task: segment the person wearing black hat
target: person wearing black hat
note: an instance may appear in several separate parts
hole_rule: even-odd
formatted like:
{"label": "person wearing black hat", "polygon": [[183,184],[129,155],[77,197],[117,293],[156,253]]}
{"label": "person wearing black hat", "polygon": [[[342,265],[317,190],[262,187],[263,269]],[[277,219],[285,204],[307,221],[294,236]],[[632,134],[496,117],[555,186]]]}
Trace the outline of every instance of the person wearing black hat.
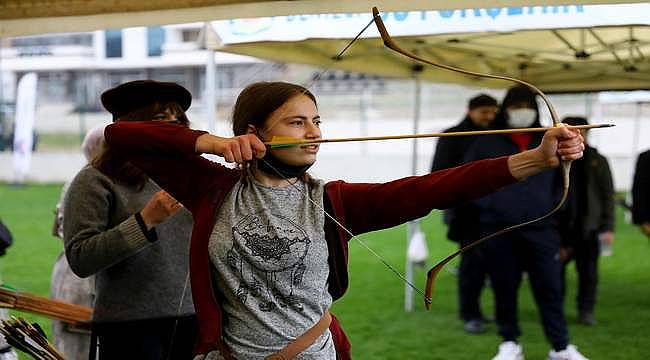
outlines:
{"label": "person wearing black hat", "polygon": [[[480,309],[480,295],[485,283],[487,273],[481,247],[477,247],[462,254],[458,272],[459,315],[464,324],[464,331],[471,334],[486,332],[485,319]],[[459,243],[462,248],[479,238],[479,232],[475,226],[477,213],[475,208],[469,203],[461,206],[450,209],[444,210],[444,221],[448,228],[447,235],[448,239]],[[497,100],[487,94],[481,94],[470,99],[465,117],[460,123],[453,127],[447,129],[443,132],[456,132],[482,130],[489,129],[494,121],[498,108]],[[467,137],[443,137],[438,140],[431,168],[432,172],[457,166],[464,163],[464,156],[467,149],[478,137],[465,136]]]}
{"label": "person wearing black hat", "polygon": [[[518,294],[523,272],[526,272],[539,312],[545,335],[552,347],[548,356],[548,360],[584,360],[585,358],[569,340],[568,327],[565,319],[561,277],[563,266],[559,256],[561,242],[555,218],[550,218],[497,237],[482,245],[482,250],[488,265],[490,282],[495,298],[497,328],[502,341],[494,360],[518,360],[523,358],[523,348],[517,341],[521,333],[518,321]],[[545,214],[560,201],[562,179],[560,171],[539,173],[521,182],[473,202],[478,212],[478,220],[475,226],[479,229],[481,237],[515,224],[519,224]],[[513,128],[540,127],[539,112],[535,94],[527,87],[519,85],[508,89],[495,120],[494,127],[498,129]],[[538,146],[545,133],[520,133],[485,136],[472,143],[465,155],[465,162],[519,153]]]}
{"label": "person wearing black hat", "polygon": [[[602,249],[610,248],[614,240],[615,213],[614,208],[614,189],[612,175],[607,159],[588,143],[587,130],[581,130],[585,143],[584,156],[572,164],[569,198],[567,202],[565,216],[561,216],[561,232],[563,244],[561,253],[562,259],[565,263],[564,270],[571,259],[575,259],[575,263],[578,276],[577,306],[578,316],[577,321],[584,325],[595,325],[594,309],[596,302],[598,275],[598,260]],[[561,122],[571,125],[588,125],[587,119],[583,117],[566,117]]]}
{"label": "person wearing black hat", "polygon": [[[65,220],[63,224],[65,251],[71,269],[80,277],[95,275],[96,295],[91,336],[99,342],[99,355],[101,359],[189,359],[197,331],[196,317],[189,291],[188,274],[189,240],[193,221],[189,212],[177,201],[164,191],[136,166],[121,159],[109,145],[87,166],[80,171],[71,182],[64,204]],[[112,114],[114,123],[155,120],[167,123],[174,128],[185,128],[190,124],[184,112],[190,107],[191,94],[179,84],[144,80],[122,84],[103,93],[101,97],[103,106]],[[94,344],[89,352],[92,359],[96,354]]]}
{"label": "person wearing black hat", "polygon": [[136,80],[119,85],[104,92],[101,96],[101,101],[106,110],[111,113],[113,117],[113,121],[123,120],[130,121],[137,121],[133,116],[133,112],[147,106],[154,106],[155,110],[167,110],[176,112],[177,117],[176,121],[182,122],[186,126],[190,125],[184,113],[189,109],[192,99],[191,93],[181,85],[171,82],[161,82],[150,80]]}

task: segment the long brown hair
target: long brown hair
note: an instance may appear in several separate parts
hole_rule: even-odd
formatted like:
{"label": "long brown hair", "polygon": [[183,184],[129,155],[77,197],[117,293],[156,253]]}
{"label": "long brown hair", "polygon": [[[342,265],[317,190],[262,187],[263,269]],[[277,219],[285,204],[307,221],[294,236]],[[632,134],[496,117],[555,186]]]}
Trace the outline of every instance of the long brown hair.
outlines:
{"label": "long brown hair", "polygon": [[[131,163],[116,154],[109,146],[105,146],[102,153],[93,159],[92,165],[115,182],[135,187],[139,190],[143,188],[148,179],[147,175],[141,170]],[[181,126],[189,127],[189,121],[181,106],[176,102],[157,102],[146,105],[119,117],[116,121],[149,121],[153,119],[155,115],[163,112],[168,109],[176,114]]]}
{"label": "long brown hair", "polygon": [[235,136],[243,135],[247,133],[248,129],[248,125],[252,125],[259,129],[263,128],[268,117],[290,99],[298,95],[304,95],[309,97],[317,107],[317,102],[315,96],[307,89],[300,85],[283,82],[257,82],[248,86],[240,93],[235,104],[232,115],[232,120],[233,132]]}
{"label": "long brown hair", "polygon": [[[249,125],[253,125],[258,129],[263,129],[270,115],[288,101],[295,96],[304,95],[310,98],[317,107],[317,102],[315,96],[306,88],[300,85],[284,82],[256,82],[245,87],[238,97],[234,106],[232,116],[232,128],[235,136],[243,135],[247,134]],[[255,166],[256,162],[254,161],[240,166],[243,178]],[[303,182],[312,183],[313,179],[305,172],[300,178]]]}

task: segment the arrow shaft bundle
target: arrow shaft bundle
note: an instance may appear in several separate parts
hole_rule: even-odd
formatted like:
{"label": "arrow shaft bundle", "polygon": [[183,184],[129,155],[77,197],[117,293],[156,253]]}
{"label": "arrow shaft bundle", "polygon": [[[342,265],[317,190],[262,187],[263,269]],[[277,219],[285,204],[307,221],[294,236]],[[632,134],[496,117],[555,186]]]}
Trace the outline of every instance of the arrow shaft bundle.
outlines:
{"label": "arrow shaft bundle", "polygon": [[22,318],[14,318],[10,320],[3,320],[0,324],[0,331],[5,337],[8,343],[17,349],[31,356],[37,360],[64,360],[64,358],[50,342],[46,338],[42,330],[37,324],[32,325]]}

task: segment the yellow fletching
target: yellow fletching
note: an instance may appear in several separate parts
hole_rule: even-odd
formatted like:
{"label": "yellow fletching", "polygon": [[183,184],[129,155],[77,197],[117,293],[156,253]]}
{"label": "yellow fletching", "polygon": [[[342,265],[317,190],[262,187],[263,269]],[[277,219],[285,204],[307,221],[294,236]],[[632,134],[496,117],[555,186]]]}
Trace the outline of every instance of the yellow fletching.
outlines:
{"label": "yellow fletching", "polygon": [[297,138],[288,136],[273,136],[272,140],[271,141],[272,143],[289,142],[297,142],[301,140]]}
{"label": "yellow fletching", "polygon": [[296,146],[303,142],[303,140],[297,138],[286,136],[273,136],[271,142],[267,144],[272,148],[276,148],[289,147]]}

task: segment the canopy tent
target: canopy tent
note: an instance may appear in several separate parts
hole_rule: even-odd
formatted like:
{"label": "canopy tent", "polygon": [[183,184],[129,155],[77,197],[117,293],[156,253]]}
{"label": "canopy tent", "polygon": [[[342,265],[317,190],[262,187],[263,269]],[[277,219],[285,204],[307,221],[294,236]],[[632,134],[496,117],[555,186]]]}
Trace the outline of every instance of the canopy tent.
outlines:
{"label": "canopy tent", "polygon": [[[372,6],[376,6],[385,11],[407,11],[474,8],[477,2],[469,0],[416,0],[412,1],[370,0],[353,1],[343,0],[322,1],[318,0],[298,0],[288,1],[266,0],[144,0],[140,1],[122,0],[5,0],[0,2],[0,37],[60,32],[77,32],[111,28],[121,28],[135,26],[145,26],[250,17],[329,13],[357,13],[369,11]],[[480,5],[487,8],[508,6],[557,5],[567,4],[567,0],[483,0]],[[572,4],[626,3],[643,2],[639,0],[575,0]]]}
{"label": "canopy tent", "polygon": [[[547,92],[567,92],[642,89],[650,89],[650,20],[647,16],[650,12],[650,4],[640,4],[540,7],[518,7],[445,11],[386,13],[382,16],[390,33],[397,38],[402,47],[431,60],[473,71],[517,77],[530,82]],[[373,26],[337,61],[331,60],[369,20],[372,15],[367,14],[263,18],[212,22],[213,27],[221,39],[221,44],[212,44],[222,51],[248,55],[280,62],[304,63],[324,67],[396,77],[413,77],[415,70],[419,78],[437,82],[449,82],[481,87],[507,87],[512,83],[472,77],[428,66],[417,66],[410,60],[383,47],[377,31]]]}

